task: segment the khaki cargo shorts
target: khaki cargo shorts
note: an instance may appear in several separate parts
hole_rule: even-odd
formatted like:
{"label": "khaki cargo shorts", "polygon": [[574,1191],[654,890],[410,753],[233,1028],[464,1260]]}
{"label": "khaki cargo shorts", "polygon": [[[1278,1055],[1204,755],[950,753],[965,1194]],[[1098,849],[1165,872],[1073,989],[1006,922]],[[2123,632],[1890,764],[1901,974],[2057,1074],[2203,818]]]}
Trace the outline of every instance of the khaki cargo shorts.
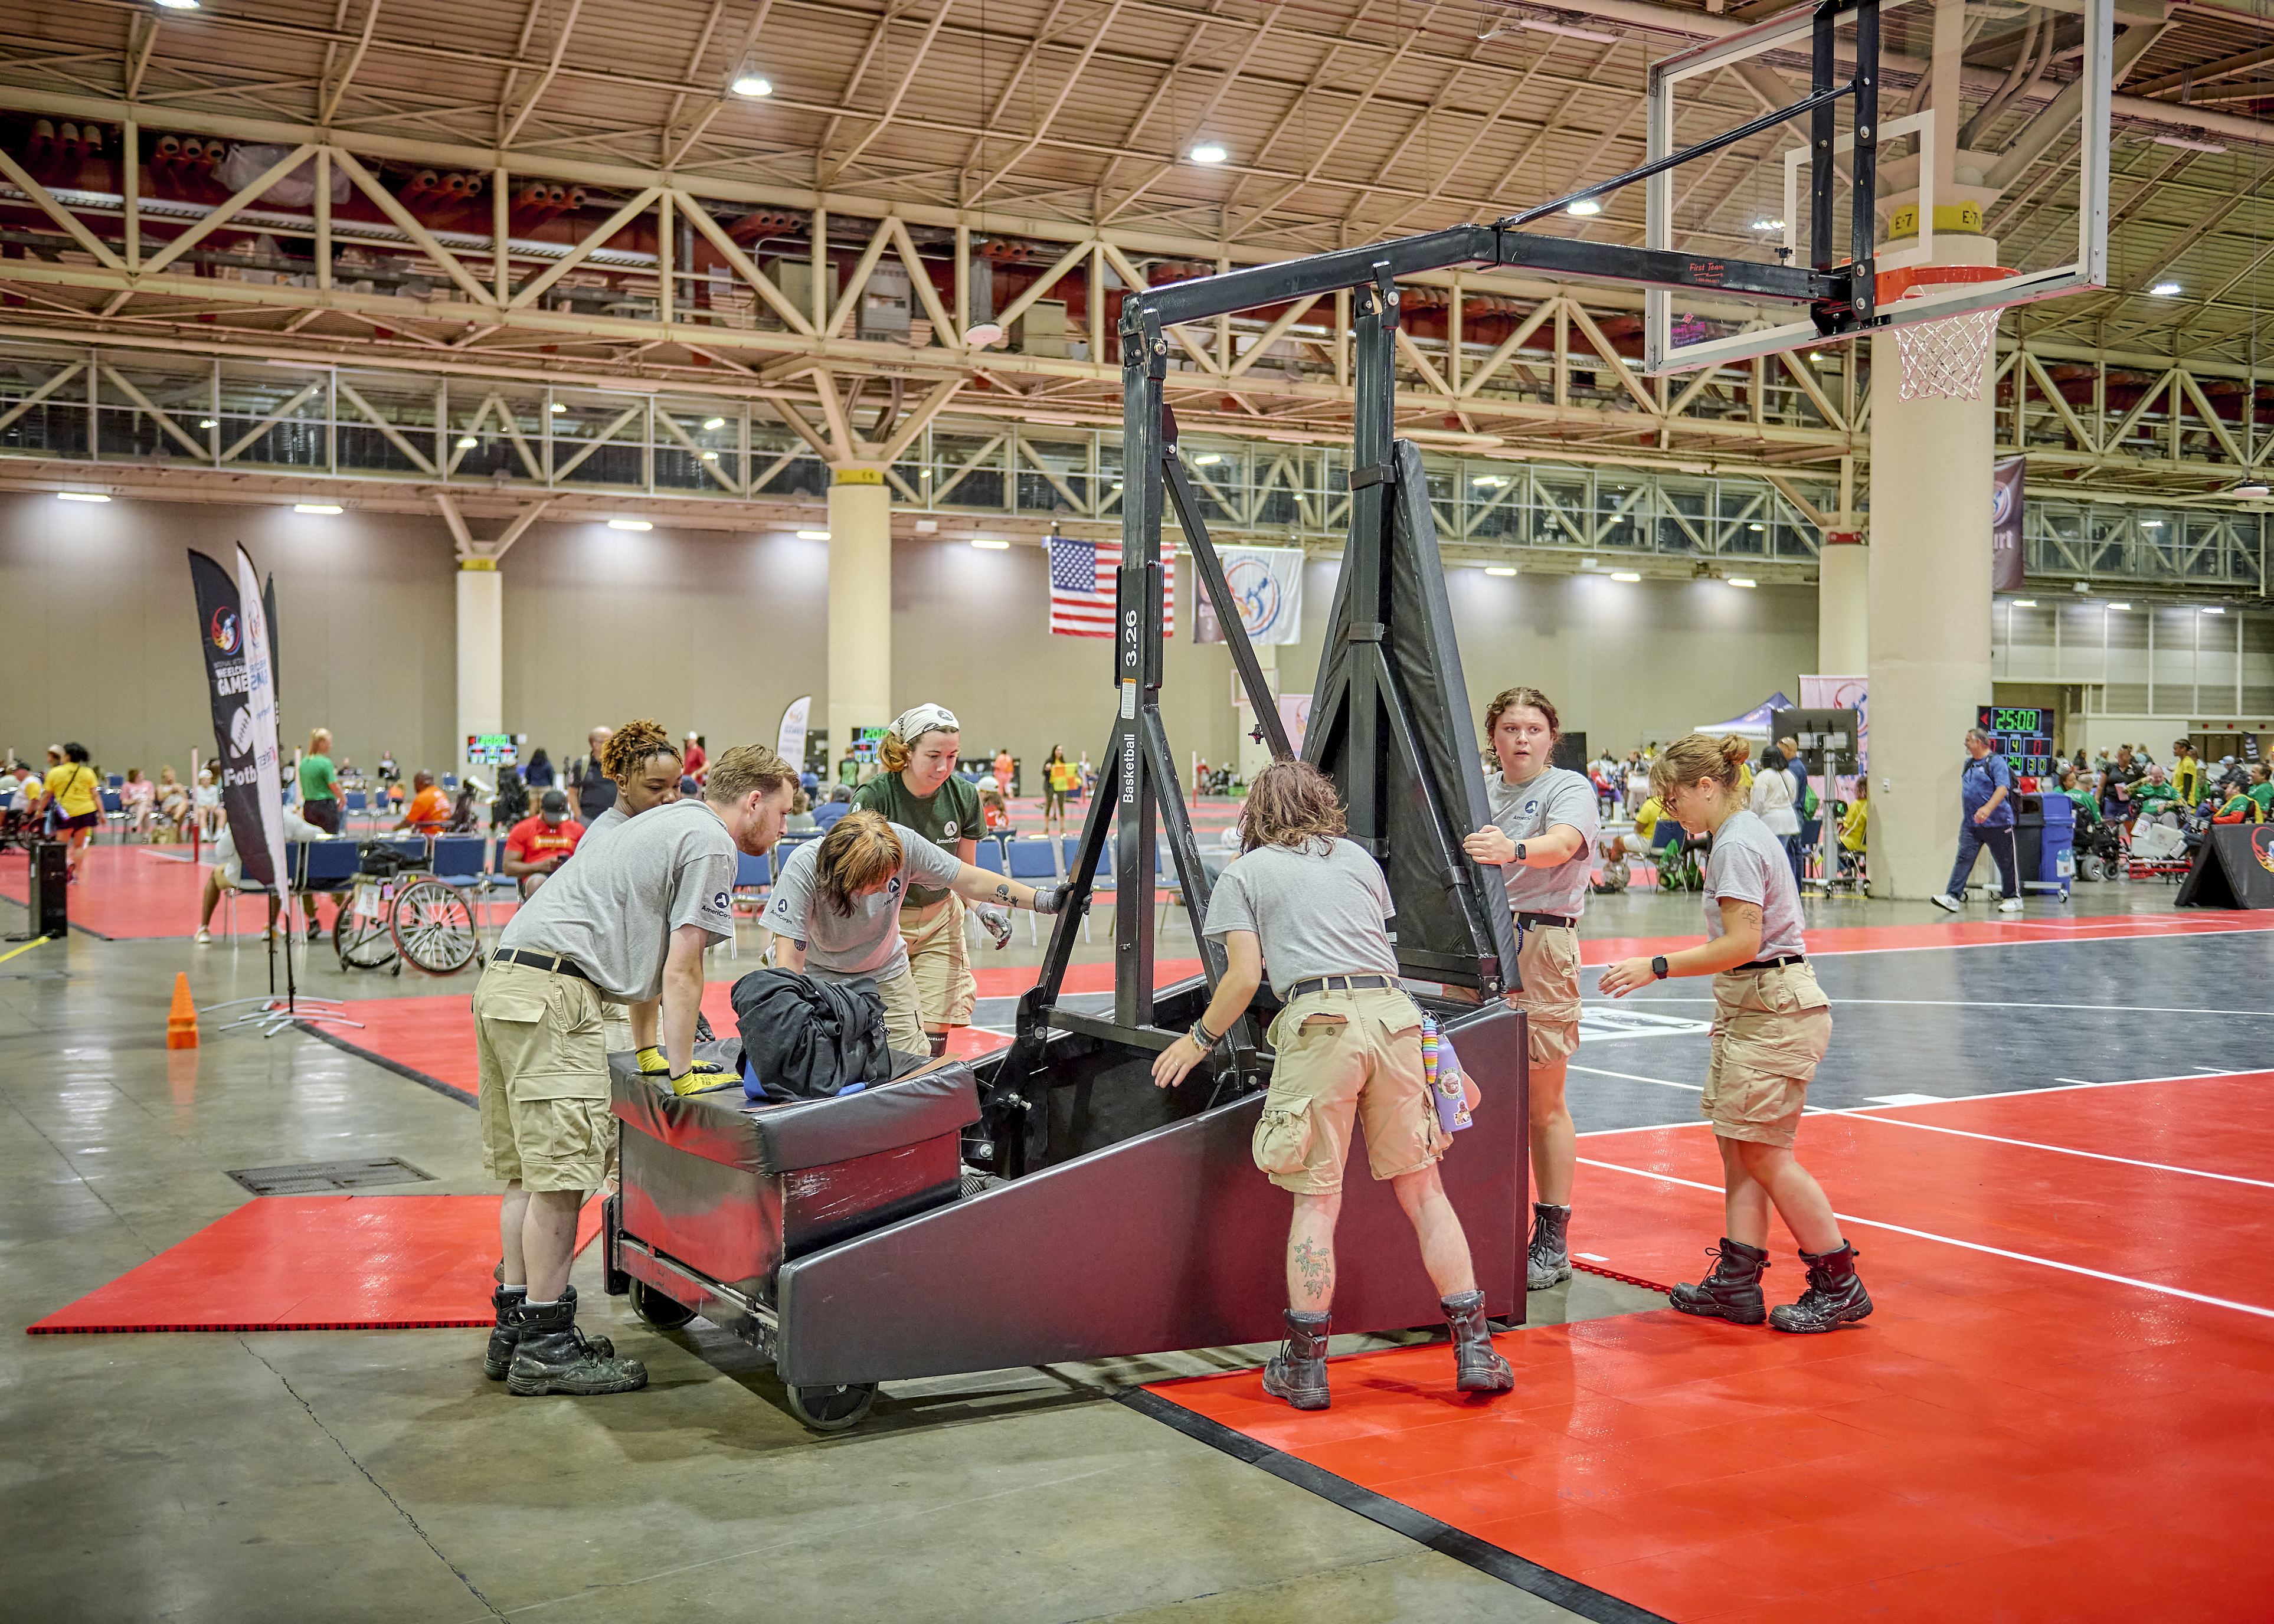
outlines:
{"label": "khaki cargo shorts", "polygon": [[975,978],[970,966],[965,931],[966,905],[960,898],[951,894],[931,921],[923,921],[920,909],[904,908],[900,914],[902,936],[922,1011],[921,1024],[954,1027],[969,1026],[976,998]]}
{"label": "khaki cargo shorts", "polygon": [[1833,1022],[1827,999],[1818,987],[1811,966],[1805,964],[1721,974],[1713,979],[1715,1006],[1707,1079],[1700,1109],[1719,1137],[1790,1148],[1795,1142],[1808,1086],[1828,1045]]}
{"label": "khaki cargo shorts", "polygon": [[1252,1143],[1254,1163],[1280,1188],[1301,1194],[1324,1194],[1340,1191],[1355,1122],[1363,1121],[1371,1176],[1382,1181],[1425,1169],[1439,1160],[1449,1142],[1427,1090],[1421,1057],[1421,1015],[1416,1004],[1400,990],[1314,992],[1293,1000],[1276,1017],[1268,1036],[1277,1054],[1272,1080]]}
{"label": "khaki cargo shorts", "polygon": [[1568,1060],[1578,1045],[1581,1007],[1579,982],[1580,949],[1577,928],[1534,926],[1521,932],[1517,967],[1522,990],[1507,995],[1503,1002],[1527,1013],[1528,1057],[1535,1066]]}
{"label": "khaki cargo shorts", "polygon": [[510,963],[493,963],[486,969],[473,996],[479,1079],[478,1103],[486,1168],[494,1178],[517,1180],[532,1192],[588,1192],[600,1187],[614,1132],[603,1020],[606,1002],[591,984],[579,978]]}

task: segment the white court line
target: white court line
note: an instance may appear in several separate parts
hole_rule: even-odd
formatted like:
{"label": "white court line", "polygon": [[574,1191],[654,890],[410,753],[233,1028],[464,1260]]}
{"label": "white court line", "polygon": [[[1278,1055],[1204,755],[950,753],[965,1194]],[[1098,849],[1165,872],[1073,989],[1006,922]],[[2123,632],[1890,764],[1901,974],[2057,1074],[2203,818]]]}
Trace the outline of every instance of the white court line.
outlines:
{"label": "white court line", "polygon": [[2126,935],[2077,935],[2037,937],[2000,942],[1950,943],[1896,946],[1819,950],[1809,949],[1811,959],[1891,953],[2078,943],[2088,944],[2106,942],[2159,939],[2187,939],[2274,932],[2274,926],[2262,927],[2242,927],[2229,930],[2204,931],[2135,931]]}
{"label": "white court line", "polygon": [[1594,1075],[1651,1084],[1702,1093],[1703,1085],[1691,1085],[1618,1071],[1610,1071],[1567,1063],[1567,1071],[1580,1071]]}
{"label": "white court line", "polygon": [[[2112,1012],[2150,1012],[2274,1018],[2274,1009],[2237,1010],[2154,1006],[2124,1006],[2076,1004],[2056,1004],[2031,1001],[1948,1000],[1862,998],[1841,996],[1833,1000],[1835,1007],[1851,1004],[1939,1007],[2023,1008]],[[1620,1002],[1631,1003],[1680,1002],[1707,1004],[1715,1001],[1709,996],[1669,996],[1638,1000],[1630,998]]]}
{"label": "white court line", "polygon": [[1829,1110],[1821,1114],[1848,1116],[1889,1124],[2138,1167],[2265,1188],[2274,1189],[2274,1182],[2108,1154],[1941,1126],[1908,1119],[1879,1115],[1868,1110]]}
{"label": "white court line", "polygon": [[[1879,1229],[2131,1287],[2154,1293],[2237,1311],[2274,1320],[2274,1309],[2188,1291],[2177,1288],[1898,1225],[1835,1212],[1834,1216],[1843,1223]],[[1677,1184],[1721,1196],[1722,1187],[1653,1171],[1578,1157],[1582,1164]]]}

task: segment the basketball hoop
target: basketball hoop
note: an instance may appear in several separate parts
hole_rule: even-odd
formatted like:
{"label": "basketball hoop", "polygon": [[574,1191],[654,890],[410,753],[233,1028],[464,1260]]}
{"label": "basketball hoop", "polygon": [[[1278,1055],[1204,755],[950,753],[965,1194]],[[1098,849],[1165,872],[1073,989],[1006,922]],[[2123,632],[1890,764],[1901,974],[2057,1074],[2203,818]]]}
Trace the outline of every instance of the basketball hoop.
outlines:
{"label": "basketball hoop", "polygon": [[[2001,309],[1993,307],[1894,328],[1902,366],[1899,396],[1905,401],[1920,398],[1979,399]],[[1999,267],[1915,267],[1883,274],[1878,278],[1880,308],[1888,309],[1891,300],[1924,298],[1933,286],[1999,281],[2013,274]]]}

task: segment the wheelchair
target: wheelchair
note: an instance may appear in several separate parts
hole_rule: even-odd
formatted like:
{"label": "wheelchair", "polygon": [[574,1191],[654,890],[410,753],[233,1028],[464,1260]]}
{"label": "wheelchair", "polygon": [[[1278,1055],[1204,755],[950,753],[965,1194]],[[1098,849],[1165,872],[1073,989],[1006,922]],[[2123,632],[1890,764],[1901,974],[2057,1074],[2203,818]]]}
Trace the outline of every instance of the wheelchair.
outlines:
{"label": "wheelchair", "polygon": [[403,961],[432,976],[453,974],[479,958],[479,944],[472,908],[459,890],[431,875],[431,857],[413,856],[394,843],[370,840],[358,847],[358,869],[336,911],[333,943],[343,969],[386,969],[399,976]]}

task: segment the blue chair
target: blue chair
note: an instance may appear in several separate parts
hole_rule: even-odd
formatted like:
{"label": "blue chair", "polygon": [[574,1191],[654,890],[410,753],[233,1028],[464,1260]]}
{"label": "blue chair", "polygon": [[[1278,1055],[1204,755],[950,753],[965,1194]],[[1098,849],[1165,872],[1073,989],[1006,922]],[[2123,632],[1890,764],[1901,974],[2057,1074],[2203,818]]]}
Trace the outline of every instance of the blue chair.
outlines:
{"label": "blue chair", "polygon": [[351,790],[345,793],[343,802],[343,818],[352,818],[363,816],[369,810],[369,803],[366,793],[361,790]]}
{"label": "blue chair", "polygon": [[477,913],[477,930],[480,928],[479,910],[488,890],[491,876],[486,867],[489,842],[480,834],[437,835],[433,841],[433,876],[465,893]]}
{"label": "blue chair", "polygon": [[975,846],[975,866],[993,874],[1005,875],[1008,873],[1003,844],[996,836],[977,837]]}
{"label": "blue chair", "polygon": [[[773,864],[772,854],[753,855],[738,852],[736,873],[733,889],[735,900],[744,899],[746,895],[754,902],[758,912],[763,912],[764,896],[772,882]],[[729,940],[729,958],[739,958],[739,932]]]}
{"label": "blue chair", "polygon": [[[1032,883],[1056,883],[1061,877],[1058,859],[1058,843],[1048,838],[1011,840],[1005,843],[1007,877]],[[1038,924],[1035,916],[1028,911],[1030,942],[1038,942]],[[1088,922],[1085,915],[1083,923],[1087,939]]]}
{"label": "blue chair", "polygon": [[440,782],[442,788],[455,792],[458,786],[458,780],[456,773],[445,772],[441,777]]}
{"label": "blue chair", "polygon": [[358,842],[350,837],[303,843],[295,848],[297,853],[293,868],[295,891],[328,892],[336,897],[350,885],[358,868]]}
{"label": "blue chair", "polygon": [[116,788],[99,791],[99,805],[103,822],[107,824],[117,824],[124,827],[123,796]]}

